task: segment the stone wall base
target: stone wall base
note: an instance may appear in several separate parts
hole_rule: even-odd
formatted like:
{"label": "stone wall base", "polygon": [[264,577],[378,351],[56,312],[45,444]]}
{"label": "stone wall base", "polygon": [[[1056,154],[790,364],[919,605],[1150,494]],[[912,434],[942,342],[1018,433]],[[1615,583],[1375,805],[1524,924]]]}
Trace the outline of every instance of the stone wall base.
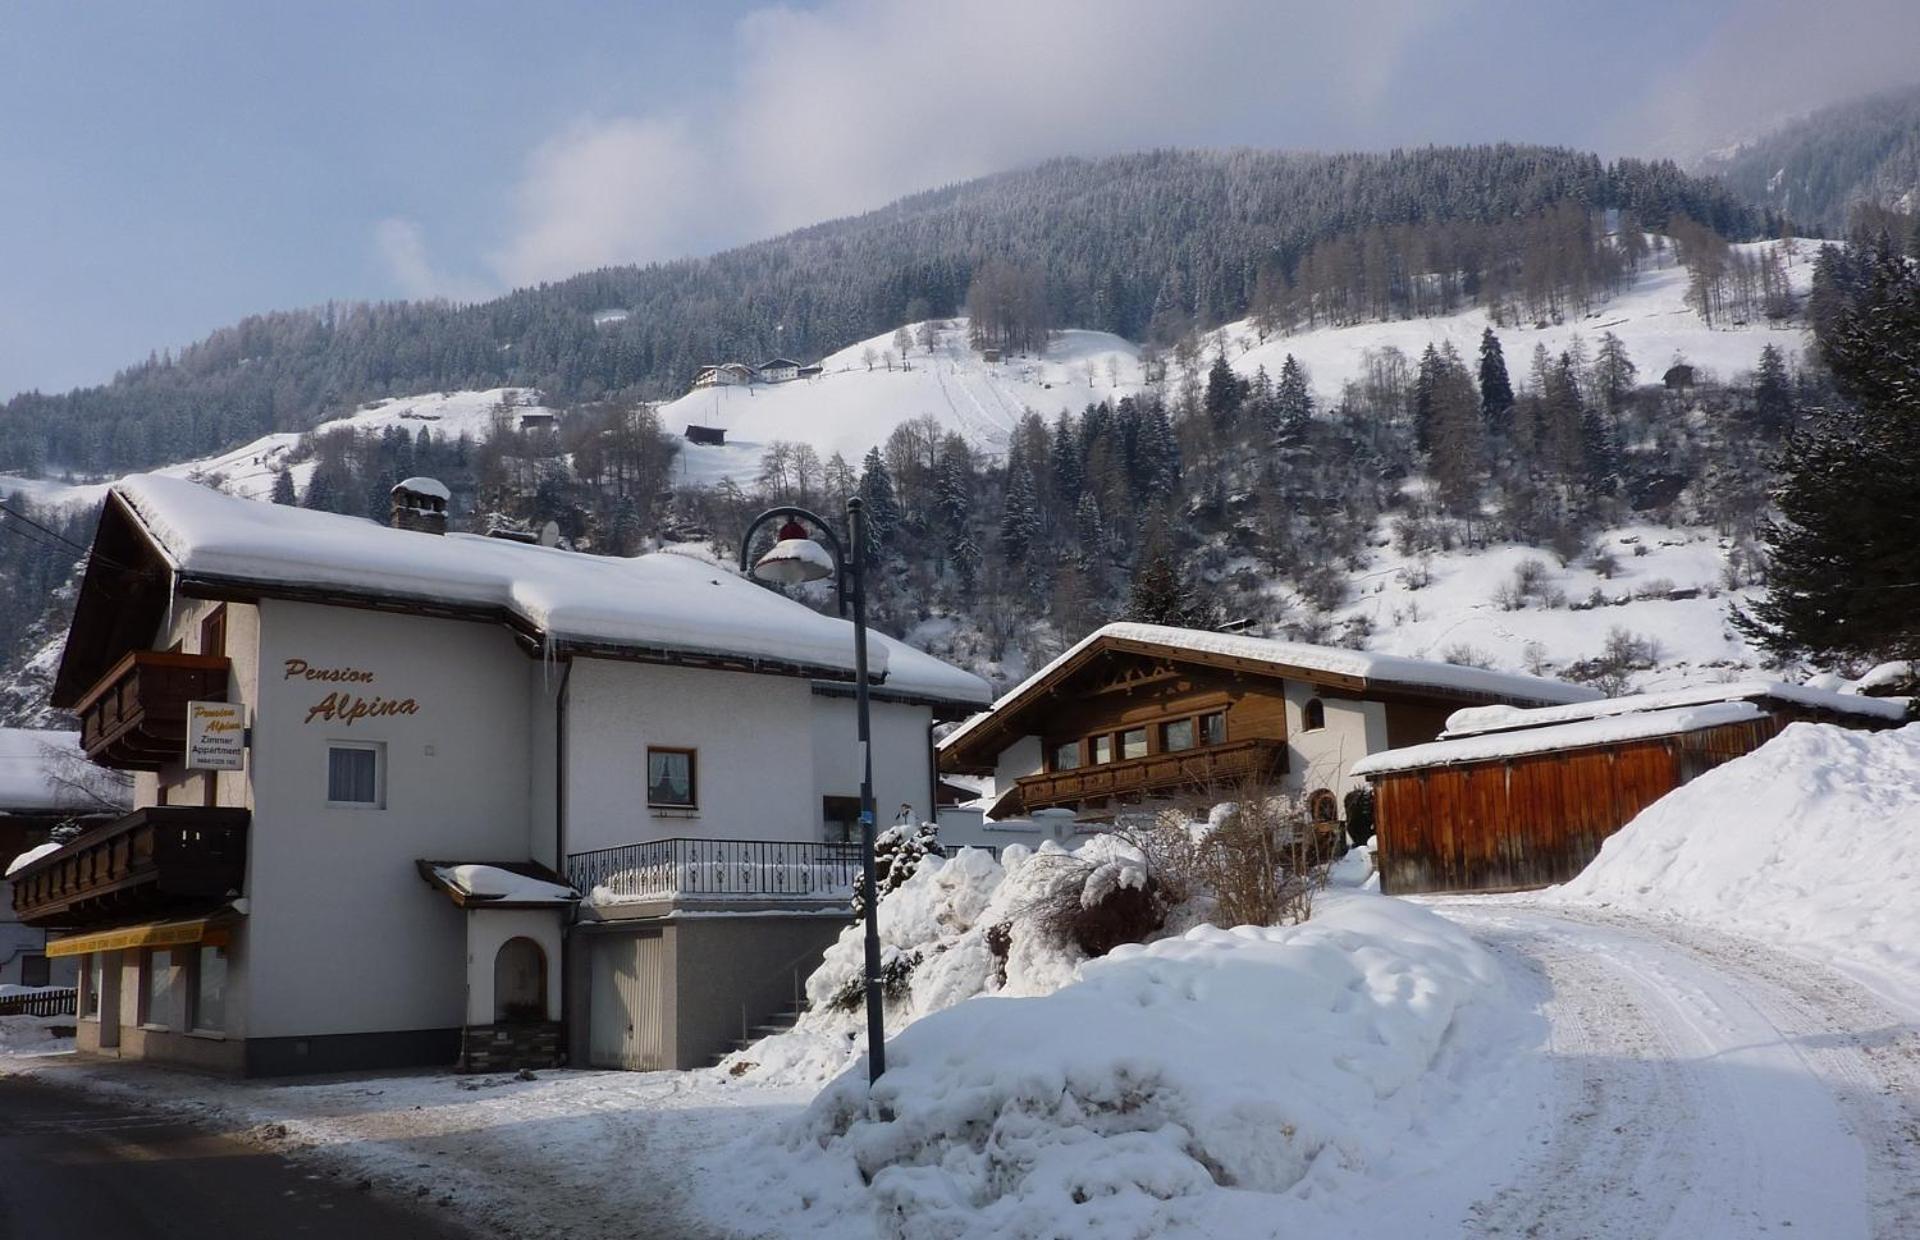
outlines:
{"label": "stone wall base", "polygon": [[562,1061],[563,1027],[559,1021],[521,1022],[483,1026],[469,1026],[463,1029],[459,1067],[462,1072],[483,1073],[559,1067]]}

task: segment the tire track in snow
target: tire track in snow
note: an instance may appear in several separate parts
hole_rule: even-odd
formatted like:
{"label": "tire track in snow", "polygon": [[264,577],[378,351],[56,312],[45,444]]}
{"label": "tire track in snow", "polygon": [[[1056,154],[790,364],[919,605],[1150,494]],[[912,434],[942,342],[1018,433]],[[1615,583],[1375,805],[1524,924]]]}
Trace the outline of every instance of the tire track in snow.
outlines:
{"label": "tire track in snow", "polygon": [[1436,899],[1432,907],[1470,927],[1507,966],[1516,990],[1536,997],[1552,1029],[1544,1053],[1555,1060],[1558,1104],[1549,1106],[1540,1156],[1471,1210],[1466,1226],[1475,1234],[1553,1237],[1605,1234],[1684,1237],[1761,1235],[1909,1237],[1920,1235],[1920,1032],[1913,1020],[1820,966],[1702,928],[1593,910]]}

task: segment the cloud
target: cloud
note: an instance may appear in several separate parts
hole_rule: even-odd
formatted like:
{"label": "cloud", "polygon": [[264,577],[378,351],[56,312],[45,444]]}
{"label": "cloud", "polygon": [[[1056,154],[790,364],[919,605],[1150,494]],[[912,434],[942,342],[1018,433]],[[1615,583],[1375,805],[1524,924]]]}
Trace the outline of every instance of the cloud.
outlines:
{"label": "cloud", "polygon": [[533,153],[513,192],[512,233],[488,258],[497,275],[512,285],[560,278],[597,265],[676,258],[876,206],[904,194],[1060,154],[1092,155],[1164,145],[1352,145],[1371,133],[1405,56],[1425,30],[1467,3],[1373,0],[1337,5],[1218,0],[1198,19],[1191,8],[1149,0],[988,0],[962,5],[836,0],[814,11],[771,6],[748,13],[710,54],[729,69],[702,108],[578,120]]}
{"label": "cloud", "polygon": [[1674,66],[1618,124],[1612,144],[1622,149],[1670,154],[1685,159],[1734,141],[1756,137],[1791,117],[1829,103],[1915,82],[1920,76],[1913,52],[1920,47],[1920,4],[1912,0],[1746,0],[1733,8],[1695,53],[1676,56]]}
{"label": "cloud", "polygon": [[457,301],[478,300],[489,295],[491,291],[478,282],[449,276],[435,269],[429,258],[423,231],[417,222],[403,217],[390,217],[378,221],[374,228],[375,248],[402,291],[408,298],[446,298]]}

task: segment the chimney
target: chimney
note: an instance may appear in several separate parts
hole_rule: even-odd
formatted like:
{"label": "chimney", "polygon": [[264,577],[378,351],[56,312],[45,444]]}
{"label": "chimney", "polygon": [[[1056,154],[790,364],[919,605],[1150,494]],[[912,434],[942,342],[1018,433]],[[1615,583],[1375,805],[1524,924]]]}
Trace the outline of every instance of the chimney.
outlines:
{"label": "chimney", "polygon": [[394,486],[391,493],[390,525],[394,528],[438,535],[445,534],[447,526],[447,510],[450,494],[448,488],[436,479],[415,476],[408,478]]}

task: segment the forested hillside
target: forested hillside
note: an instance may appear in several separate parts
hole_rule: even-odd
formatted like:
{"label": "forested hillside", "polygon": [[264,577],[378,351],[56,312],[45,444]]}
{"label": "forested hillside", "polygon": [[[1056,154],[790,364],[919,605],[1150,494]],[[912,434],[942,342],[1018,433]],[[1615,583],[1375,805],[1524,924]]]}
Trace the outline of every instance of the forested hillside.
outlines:
{"label": "forested hillside", "polygon": [[[1352,280],[1355,265],[1409,249],[1416,226],[1422,255],[1396,275],[1383,260],[1366,269],[1359,301],[1340,313],[1414,314],[1477,292],[1474,274],[1561,206],[1616,209],[1657,229],[1680,215],[1730,239],[1760,234],[1770,223],[1713,182],[1688,176],[1669,163],[1617,161],[1557,148],[1495,146],[1338,155],[1166,151],[1096,160],[1064,159],[923,194],[872,212],[695,261],[599,270],[469,307],[436,303],[342,304],[254,316],[183,350],[130,367],[107,385],[62,395],[21,394],[0,408],[0,473],[48,468],[109,474],[212,454],[271,431],[302,429],[372,398],[434,390],[536,387],[558,403],[673,394],[708,360],[783,354],[814,358],[897,324],[957,313],[985,266],[998,263],[1049,324],[1083,326],[1165,343],[1258,309],[1283,316],[1304,305],[1299,290]],[[1433,288],[1406,279],[1442,255],[1461,276]],[[1529,288],[1507,290],[1533,314]]]}
{"label": "forested hillside", "polygon": [[1720,176],[1741,199],[1791,218],[1797,225],[1837,237],[1849,224],[1855,209],[1863,205],[1895,210],[1911,216],[1920,211],[1920,86],[1823,108],[1733,152],[1705,161],[1702,171]]}

